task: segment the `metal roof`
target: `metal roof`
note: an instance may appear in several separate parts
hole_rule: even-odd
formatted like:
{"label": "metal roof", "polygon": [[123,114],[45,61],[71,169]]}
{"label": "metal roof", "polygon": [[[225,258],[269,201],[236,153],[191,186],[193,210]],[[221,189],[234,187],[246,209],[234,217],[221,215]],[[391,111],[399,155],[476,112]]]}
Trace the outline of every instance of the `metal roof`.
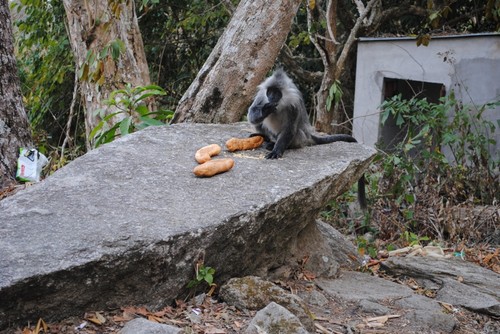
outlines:
{"label": "metal roof", "polygon": [[[446,35],[431,36],[431,40],[440,39],[448,39],[465,38],[488,37],[500,37],[500,33],[494,32],[489,32],[485,33],[465,34]],[[417,36],[408,37],[410,36],[405,36],[403,37],[359,37],[358,40],[360,42],[370,42],[397,41],[412,40],[416,40]]]}

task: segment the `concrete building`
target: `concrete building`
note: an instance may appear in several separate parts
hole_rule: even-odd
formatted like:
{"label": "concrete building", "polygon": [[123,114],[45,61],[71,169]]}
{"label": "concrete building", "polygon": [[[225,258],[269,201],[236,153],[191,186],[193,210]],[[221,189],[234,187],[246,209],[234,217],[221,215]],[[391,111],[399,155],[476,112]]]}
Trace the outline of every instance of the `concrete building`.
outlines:
{"label": "concrete building", "polygon": [[[399,93],[408,99],[414,96],[425,97],[432,102],[437,102],[440,97],[448,94],[453,90],[457,99],[466,104],[478,106],[491,101],[500,99],[500,34],[487,34],[460,35],[433,37],[428,46],[417,46],[415,38],[360,38],[358,44],[354,112],[353,134],[358,141],[370,146],[375,146],[379,143],[388,143],[395,139],[394,125],[388,124],[383,128],[380,123],[380,112],[379,107],[383,100]],[[496,155],[500,150],[500,108],[486,112],[485,117],[493,122],[498,127],[494,138],[497,142]]]}

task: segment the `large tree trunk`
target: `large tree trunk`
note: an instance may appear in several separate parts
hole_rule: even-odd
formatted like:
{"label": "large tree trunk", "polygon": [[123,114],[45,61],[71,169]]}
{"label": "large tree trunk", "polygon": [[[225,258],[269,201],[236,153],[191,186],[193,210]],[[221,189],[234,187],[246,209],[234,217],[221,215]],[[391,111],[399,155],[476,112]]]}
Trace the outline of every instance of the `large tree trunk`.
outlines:
{"label": "large tree trunk", "polygon": [[[129,82],[133,87],[150,84],[149,71],[138,24],[133,0],[112,0],[108,1],[90,0],[63,0],[68,20],[70,40],[76,58],[76,67],[79,72],[80,80],[81,94],[86,111],[86,126],[87,138],[90,131],[99,123],[100,119],[95,113],[96,110],[106,108],[103,102],[112,91],[123,88]],[[110,119],[110,123],[114,123],[120,119]],[[110,109],[107,114],[117,111]]]}
{"label": "large tree trunk", "polygon": [[1,177],[0,182],[0,189],[7,185],[15,179],[15,174],[17,159],[20,147],[28,147],[32,146],[32,142],[31,133],[27,117],[22,101],[22,94],[20,88],[20,82],[18,77],[16,61],[14,53],[11,19],[9,8],[9,2],[6,0],[0,0],[0,173]]}
{"label": "large tree trunk", "polygon": [[256,91],[256,87],[265,77],[274,64],[278,54],[283,45],[290,30],[293,19],[300,4],[300,0],[278,0],[274,1],[260,0],[241,0],[231,20],[217,44],[195,79],[179,102],[173,122],[229,123],[239,121],[246,112],[248,106]]}

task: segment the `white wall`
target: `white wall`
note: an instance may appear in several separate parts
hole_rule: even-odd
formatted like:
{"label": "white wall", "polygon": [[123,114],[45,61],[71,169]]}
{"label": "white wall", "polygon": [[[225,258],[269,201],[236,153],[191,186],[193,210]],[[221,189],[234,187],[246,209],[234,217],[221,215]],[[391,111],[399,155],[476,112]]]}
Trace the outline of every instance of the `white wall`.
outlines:
{"label": "white wall", "polygon": [[[383,78],[405,79],[428,82],[441,83],[445,85],[447,94],[453,89],[458,99],[462,99],[464,104],[471,104],[480,105],[495,99],[500,99],[500,34],[481,34],[440,37],[434,37],[427,47],[423,46],[417,47],[414,38],[387,38],[383,39],[361,38],[358,44],[354,112],[353,136],[361,143],[374,147],[379,138],[380,120],[379,107],[383,99]],[[490,111],[486,116],[497,125],[497,121],[500,117],[500,108]],[[497,151],[500,150],[500,132],[498,128],[496,133]]]}

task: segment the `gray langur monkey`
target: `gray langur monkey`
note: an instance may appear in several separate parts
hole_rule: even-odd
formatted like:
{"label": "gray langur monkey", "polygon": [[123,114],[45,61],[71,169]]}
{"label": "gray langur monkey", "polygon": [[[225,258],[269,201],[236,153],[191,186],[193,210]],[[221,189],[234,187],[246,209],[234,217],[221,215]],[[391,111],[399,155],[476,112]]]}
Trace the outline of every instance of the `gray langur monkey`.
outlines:
{"label": "gray langur monkey", "polygon": [[[249,108],[247,116],[249,122],[254,125],[257,132],[251,135],[262,135],[265,139],[265,147],[272,152],[266,155],[267,159],[279,159],[288,148],[299,148],[312,145],[332,143],[337,141],[352,142],[357,142],[355,138],[349,135],[342,134],[332,135],[319,135],[310,123],[302,95],[297,87],[283,69],[278,69],[273,74],[260,84],[253,102]],[[358,200],[362,208],[366,209],[365,181],[364,176],[358,180]]]}

